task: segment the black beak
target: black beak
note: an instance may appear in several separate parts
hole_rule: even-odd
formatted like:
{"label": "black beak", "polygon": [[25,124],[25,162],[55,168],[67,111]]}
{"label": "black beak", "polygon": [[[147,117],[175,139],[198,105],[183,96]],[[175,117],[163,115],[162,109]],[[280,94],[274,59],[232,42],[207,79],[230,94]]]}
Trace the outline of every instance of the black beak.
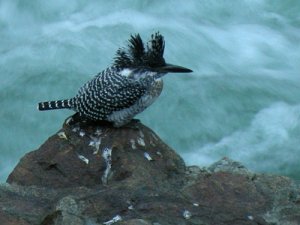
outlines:
{"label": "black beak", "polygon": [[169,72],[174,73],[186,73],[193,72],[193,71],[187,68],[175,65],[169,64],[167,64],[163,66],[156,69],[160,72],[167,73]]}

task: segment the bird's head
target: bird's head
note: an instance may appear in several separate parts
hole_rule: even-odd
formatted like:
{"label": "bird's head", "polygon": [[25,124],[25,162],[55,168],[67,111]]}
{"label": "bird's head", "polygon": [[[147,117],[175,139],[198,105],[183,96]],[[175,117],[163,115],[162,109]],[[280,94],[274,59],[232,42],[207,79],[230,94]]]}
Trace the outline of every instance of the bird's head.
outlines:
{"label": "bird's head", "polygon": [[165,44],[164,37],[158,32],[151,35],[151,39],[150,39],[145,47],[144,44],[139,34],[133,36],[129,39],[127,48],[119,48],[117,51],[114,62],[115,66],[121,69],[126,69],[133,70],[138,69],[152,71],[156,73],[164,74],[169,72],[176,73],[184,73],[193,72],[190,69],[183,67],[166,63],[164,57],[163,58]]}

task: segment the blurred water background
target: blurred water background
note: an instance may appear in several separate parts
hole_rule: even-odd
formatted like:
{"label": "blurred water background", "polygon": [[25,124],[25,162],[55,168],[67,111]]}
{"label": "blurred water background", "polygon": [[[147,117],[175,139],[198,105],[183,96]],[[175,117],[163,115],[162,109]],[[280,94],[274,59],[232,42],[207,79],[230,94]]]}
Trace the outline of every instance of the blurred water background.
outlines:
{"label": "blurred water background", "polygon": [[72,1],[64,0],[46,1],[0,0],[0,181],[4,182],[9,173],[25,153],[38,148],[46,139],[60,128],[64,119],[73,113],[67,110],[40,112],[36,111],[36,105],[39,101],[60,99],[74,96],[81,85],[90,79],[97,73],[111,64],[116,50],[125,44],[131,34],[140,33],[144,39],[148,39],[150,34],[159,30],[166,38],[165,58],[168,62],[188,67],[195,71],[191,74],[169,74],[164,78],[165,87],[160,99],[138,117],[142,122],[150,127],[182,156],[188,165],[206,166],[224,156],[240,161],[250,169],[256,171],[287,175],[295,179],[300,179],[300,6],[299,0],[236,0],[144,1],[135,0],[121,1],[90,1],[80,0]]}

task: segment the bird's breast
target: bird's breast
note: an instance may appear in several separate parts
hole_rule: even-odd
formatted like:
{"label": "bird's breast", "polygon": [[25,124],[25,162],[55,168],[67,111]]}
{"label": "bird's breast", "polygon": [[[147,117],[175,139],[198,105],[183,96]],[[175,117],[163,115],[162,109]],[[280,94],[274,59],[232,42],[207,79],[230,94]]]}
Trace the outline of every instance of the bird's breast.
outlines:
{"label": "bird's breast", "polygon": [[143,96],[138,99],[136,103],[131,106],[127,108],[125,108],[119,111],[116,111],[109,115],[107,118],[108,121],[114,122],[114,126],[118,127],[123,125],[130,121],[135,115],[143,111],[155,101],[161,93],[163,88],[163,82],[161,79],[157,79],[152,82],[148,85],[147,90]]}
{"label": "bird's breast", "polygon": [[156,79],[149,85],[148,89],[145,94],[141,97],[137,104],[139,105],[142,110],[140,111],[142,111],[149,106],[158,98],[162,91],[163,87],[163,83],[162,79]]}
{"label": "bird's breast", "polygon": [[156,81],[155,79],[149,88],[148,94],[152,96],[154,97],[152,98],[156,98],[161,94],[163,87],[163,80],[161,79],[156,79]]}

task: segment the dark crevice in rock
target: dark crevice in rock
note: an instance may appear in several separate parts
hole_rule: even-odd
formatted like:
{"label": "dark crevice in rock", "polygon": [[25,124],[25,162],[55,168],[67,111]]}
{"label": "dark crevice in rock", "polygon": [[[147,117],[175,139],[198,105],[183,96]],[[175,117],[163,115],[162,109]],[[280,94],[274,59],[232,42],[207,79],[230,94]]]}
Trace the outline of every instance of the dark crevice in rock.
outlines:
{"label": "dark crevice in rock", "polygon": [[64,177],[67,177],[61,169],[59,169],[59,167],[57,163],[50,164],[43,162],[39,162],[39,166],[40,165],[42,166],[44,170],[47,170],[56,172]]}
{"label": "dark crevice in rock", "polygon": [[62,212],[60,211],[54,211],[53,213],[46,216],[43,220],[40,225],[55,225],[58,220],[58,218],[62,216]]}

